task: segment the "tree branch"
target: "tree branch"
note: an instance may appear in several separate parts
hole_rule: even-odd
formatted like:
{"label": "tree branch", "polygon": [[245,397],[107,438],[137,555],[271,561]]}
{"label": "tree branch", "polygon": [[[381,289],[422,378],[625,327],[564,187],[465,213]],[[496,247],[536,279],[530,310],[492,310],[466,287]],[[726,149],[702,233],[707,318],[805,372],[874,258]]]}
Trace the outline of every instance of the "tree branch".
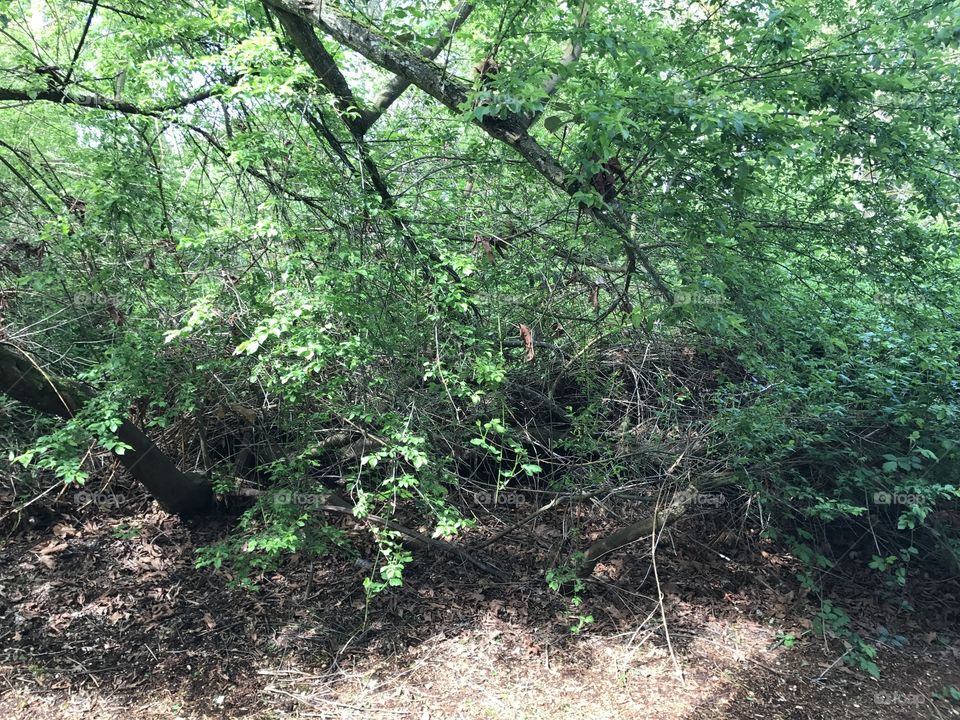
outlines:
{"label": "tree branch", "polygon": [[[331,2],[315,3],[302,0],[269,0],[271,5],[299,16],[345,46],[357,52],[376,65],[403,77],[454,112],[460,113],[468,101],[468,89],[464,84],[449,76],[435,63],[412,52],[393,40],[351,18]],[[537,172],[555,187],[572,196],[579,188],[568,183],[568,175],[548,151],[528,133],[521,116],[511,115],[505,118],[484,117],[473,121],[492,137],[510,146],[529,162]],[[638,247],[623,224],[618,221],[613,212],[590,212],[599,222],[616,232],[624,247],[630,266],[640,265],[646,273],[651,284],[666,301],[672,303],[672,293],[649,259]]]}
{"label": "tree branch", "polygon": [[699,496],[699,490],[691,484],[685,489],[677,492],[661,513],[656,511],[650,516],[642,519],[595,542],[588,547],[576,571],[579,578],[590,577],[598,563],[605,556],[657,531],[670,522],[684,513],[687,509]]}
{"label": "tree branch", "polygon": [[[372,185],[380,197],[385,209],[391,211],[395,209],[396,203],[369,151],[357,123],[357,104],[349,85],[332,56],[323,46],[311,26],[298,16],[275,8],[275,12],[288,38],[304,58],[324,87],[334,95],[339,116],[356,143],[362,165]],[[417,243],[397,217],[391,213],[391,218],[411,252],[419,254]],[[328,139],[335,152],[343,153],[339,141],[332,135]]]}
{"label": "tree branch", "polygon": [[[357,112],[357,103],[347,81],[332,56],[324,47],[309,24],[300,17],[284,10],[275,8],[275,12],[288,38],[302,55],[325,88],[334,95],[339,116],[350,133],[356,145],[362,165],[371,184],[381,199],[383,206],[408,249],[415,256],[425,256],[437,265],[441,263],[440,257],[433,251],[423,252],[414,236],[396,213],[396,201],[389,189],[364,139]],[[343,154],[339,141],[331,134],[328,140],[336,153]],[[460,280],[458,273],[449,266],[445,266],[445,271],[456,281]],[[431,274],[432,270],[426,266],[426,273]]]}
{"label": "tree branch", "polygon": [[[166,104],[145,108],[133,103],[110,99],[100,95],[78,95],[69,93],[64,89],[47,89],[35,91],[28,91],[11,88],[0,88],[0,101],[28,102],[45,101],[137,115],[154,116],[170,111],[181,109],[213,97],[223,89],[223,85],[216,85],[198,92],[193,95]],[[239,77],[229,79],[227,85],[233,85],[238,81]]]}
{"label": "tree branch", "polygon": [[335,106],[341,118],[353,136],[363,135],[356,129],[359,106],[346,80],[333,57],[324,47],[309,24],[299,17],[283,10],[275,9],[275,13],[281,24],[287,37],[304,58],[321,83],[335,98]]}
{"label": "tree branch", "polygon": [[97,4],[101,8],[114,12],[122,16],[126,16],[143,21],[149,20],[147,16],[139,13],[98,2],[98,0],[73,0],[71,1],[89,5]]}
{"label": "tree branch", "polygon": [[99,0],[93,0],[80,38],[65,76],[62,85],[65,89],[68,86],[85,43],[90,28],[98,6]]}
{"label": "tree branch", "polygon": [[[52,215],[56,215],[56,211],[52,208],[46,200],[33,185],[26,176],[19,172],[17,168],[2,156],[0,156],[0,163],[7,167],[16,178],[25,186]],[[9,147],[6,143],[3,143],[4,146]]]}
{"label": "tree branch", "polygon": [[[360,131],[365,134],[370,128],[382,115],[405,91],[412,84],[406,77],[398,75],[388,83],[384,90],[372,101],[372,109],[366,110],[362,115],[359,122]],[[463,2],[458,6],[456,15],[449,20],[444,31],[435,38],[433,44],[423,49],[421,53],[422,57],[431,60],[435,59],[452,36],[466,21],[475,9],[475,4],[468,2]]]}
{"label": "tree branch", "polygon": [[[203,477],[180,472],[173,460],[151,441],[141,429],[128,420],[122,420],[116,430],[116,437],[129,448],[124,452],[114,451],[119,461],[154,497],[165,510],[186,517],[201,515],[211,507],[213,500],[212,487]],[[30,356],[11,343],[0,342],[0,392],[43,414],[69,419],[75,416],[90,398],[89,392],[79,384],[68,379],[53,377]]]}

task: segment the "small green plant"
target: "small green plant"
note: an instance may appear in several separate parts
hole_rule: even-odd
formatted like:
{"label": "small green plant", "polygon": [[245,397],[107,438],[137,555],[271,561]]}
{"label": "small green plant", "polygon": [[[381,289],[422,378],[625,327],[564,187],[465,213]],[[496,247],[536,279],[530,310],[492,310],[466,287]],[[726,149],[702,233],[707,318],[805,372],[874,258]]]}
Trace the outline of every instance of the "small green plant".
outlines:
{"label": "small green plant", "polygon": [[820,636],[832,635],[841,639],[847,649],[843,659],[847,664],[865,672],[875,679],[880,678],[880,669],[876,662],[877,652],[876,647],[865,640],[857,633],[849,629],[850,618],[843,610],[835,606],[829,599],[825,599],[822,604],[820,613],[814,620],[813,624],[814,630]]}
{"label": "small green plant", "polygon": [[140,532],[139,528],[132,527],[126,523],[122,523],[113,530],[111,534],[114,539],[126,541],[139,536]]}
{"label": "small green plant", "polygon": [[576,623],[570,627],[571,634],[579,634],[588,625],[594,622],[594,617],[591,615],[576,615]]}
{"label": "small green plant", "polygon": [[907,564],[918,554],[918,550],[915,546],[911,545],[899,550],[898,555],[880,556],[874,555],[868,567],[888,575],[887,584],[905,587],[907,579]]}
{"label": "small green plant", "polygon": [[218,495],[227,495],[237,490],[237,479],[228,474],[217,474],[212,479],[212,488],[214,493]]}
{"label": "small green plant", "polygon": [[212,545],[198,549],[195,563],[197,568],[208,567],[227,571],[230,585],[254,591],[258,588],[258,581],[265,573],[277,569],[285,556],[302,551],[321,557],[336,548],[348,548],[348,542],[343,531],[325,522],[322,516],[314,516],[313,508],[308,505],[298,505],[294,500],[317,497],[313,495],[300,496],[284,490],[264,496],[250,509],[241,516],[236,531],[228,538]]}
{"label": "small green plant", "polygon": [[584,588],[584,580],[578,576],[576,571],[577,563],[581,562],[583,557],[583,553],[577,553],[572,557],[570,561],[551,569],[547,570],[545,577],[551,590],[560,593],[572,585],[574,603],[579,605],[581,601],[580,594]]}
{"label": "small green plant", "polygon": [[960,704],[960,688],[950,685],[952,686],[945,686],[940,690],[934,693],[933,696],[935,699],[944,701],[953,704]]}
{"label": "small green plant", "polygon": [[389,587],[394,587],[402,585],[403,570],[413,559],[412,553],[401,545],[401,534],[392,530],[373,528],[372,532],[384,559],[379,569],[380,581],[370,577],[364,579],[364,588],[368,599]]}
{"label": "small green plant", "polygon": [[797,636],[792,633],[781,633],[783,632],[777,634],[775,645],[780,645],[788,649],[794,647],[798,640]]}
{"label": "small green plant", "polygon": [[521,472],[528,477],[532,477],[542,472],[541,466],[528,461],[528,454],[526,449],[512,437],[501,419],[495,418],[482,424],[478,419],[476,423],[479,433],[478,437],[472,438],[469,443],[486,451],[497,463],[497,479],[494,499],[496,503],[500,491],[505,487],[510,480],[516,478]]}
{"label": "small green plant", "polygon": [[[584,579],[579,577],[576,570],[582,562],[584,553],[575,553],[567,563],[548,570],[545,575],[547,583],[551,590],[558,593],[570,592],[570,602],[573,608],[579,608],[583,602],[582,593],[585,587]],[[579,634],[588,625],[594,622],[593,616],[572,612],[572,618],[574,622],[570,627],[570,633]]]}

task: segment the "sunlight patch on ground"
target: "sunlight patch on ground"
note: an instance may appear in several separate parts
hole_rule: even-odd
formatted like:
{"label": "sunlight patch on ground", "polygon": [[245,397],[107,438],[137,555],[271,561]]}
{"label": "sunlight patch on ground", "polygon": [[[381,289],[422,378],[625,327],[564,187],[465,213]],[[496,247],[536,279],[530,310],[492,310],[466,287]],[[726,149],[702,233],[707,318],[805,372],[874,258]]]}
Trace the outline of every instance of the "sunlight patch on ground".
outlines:
{"label": "sunlight patch on ground", "polygon": [[478,627],[450,636],[440,632],[394,660],[361,664],[343,671],[337,679],[318,686],[288,675],[273,682],[269,690],[279,698],[294,699],[305,708],[338,713],[342,717],[388,716],[397,712],[422,718],[622,718],[637,717],[680,718],[695,717],[698,708],[723,706],[737,690],[725,676],[737,670],[737,666],[767,653],[764,663],[771,661],[770,632],[753,622],[705,630],[710,636],[681,639],[678,662],[684,669],[684,683],[679,682],[672,658],[657,632],[655,641],[645,632],[609,637],[589,636],[557,646],[545,640],[547,634],[516,627],[489,617]]}

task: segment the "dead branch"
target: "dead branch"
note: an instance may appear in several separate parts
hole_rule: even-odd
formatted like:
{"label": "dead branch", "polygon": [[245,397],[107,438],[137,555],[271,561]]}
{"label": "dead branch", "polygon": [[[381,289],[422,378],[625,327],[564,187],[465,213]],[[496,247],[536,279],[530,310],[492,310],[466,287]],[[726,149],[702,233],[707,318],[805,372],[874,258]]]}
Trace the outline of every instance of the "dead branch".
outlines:
{"label": "dead branch", "polygon": [[604,557],[642,538],[657,532],[667,524],[683,514],[699,496],[699,491],[692,483],[684,490],[677,492],[669,503],[663,510],[619,530],[592,544],[587,550],[577,570],[578,577],[587,577],[592,574],[598,562]]}

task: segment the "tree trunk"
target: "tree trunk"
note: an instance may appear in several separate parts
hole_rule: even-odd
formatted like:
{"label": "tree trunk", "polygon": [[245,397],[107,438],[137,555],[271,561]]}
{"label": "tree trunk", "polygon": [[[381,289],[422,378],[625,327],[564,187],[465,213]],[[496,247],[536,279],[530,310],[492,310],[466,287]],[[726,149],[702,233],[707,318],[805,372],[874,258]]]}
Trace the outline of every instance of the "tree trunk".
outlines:
{"label": "tree trunk", "polygon": [[[180,472],[171,458],[156,446],[139,427],[125,420],[117,430],[117,437],[131,448],[116,457],[136,480],[142,483],[158,502],[164,510],[185,517],[200,515],[211,509],[213,496],[211,485],[201,476]],[[27,357],[11,346],[0,342],[0,391],[40,413],[68,418],[76,414],[88,398],[88,393],[78,384],[65,379],[51,377]]]}

